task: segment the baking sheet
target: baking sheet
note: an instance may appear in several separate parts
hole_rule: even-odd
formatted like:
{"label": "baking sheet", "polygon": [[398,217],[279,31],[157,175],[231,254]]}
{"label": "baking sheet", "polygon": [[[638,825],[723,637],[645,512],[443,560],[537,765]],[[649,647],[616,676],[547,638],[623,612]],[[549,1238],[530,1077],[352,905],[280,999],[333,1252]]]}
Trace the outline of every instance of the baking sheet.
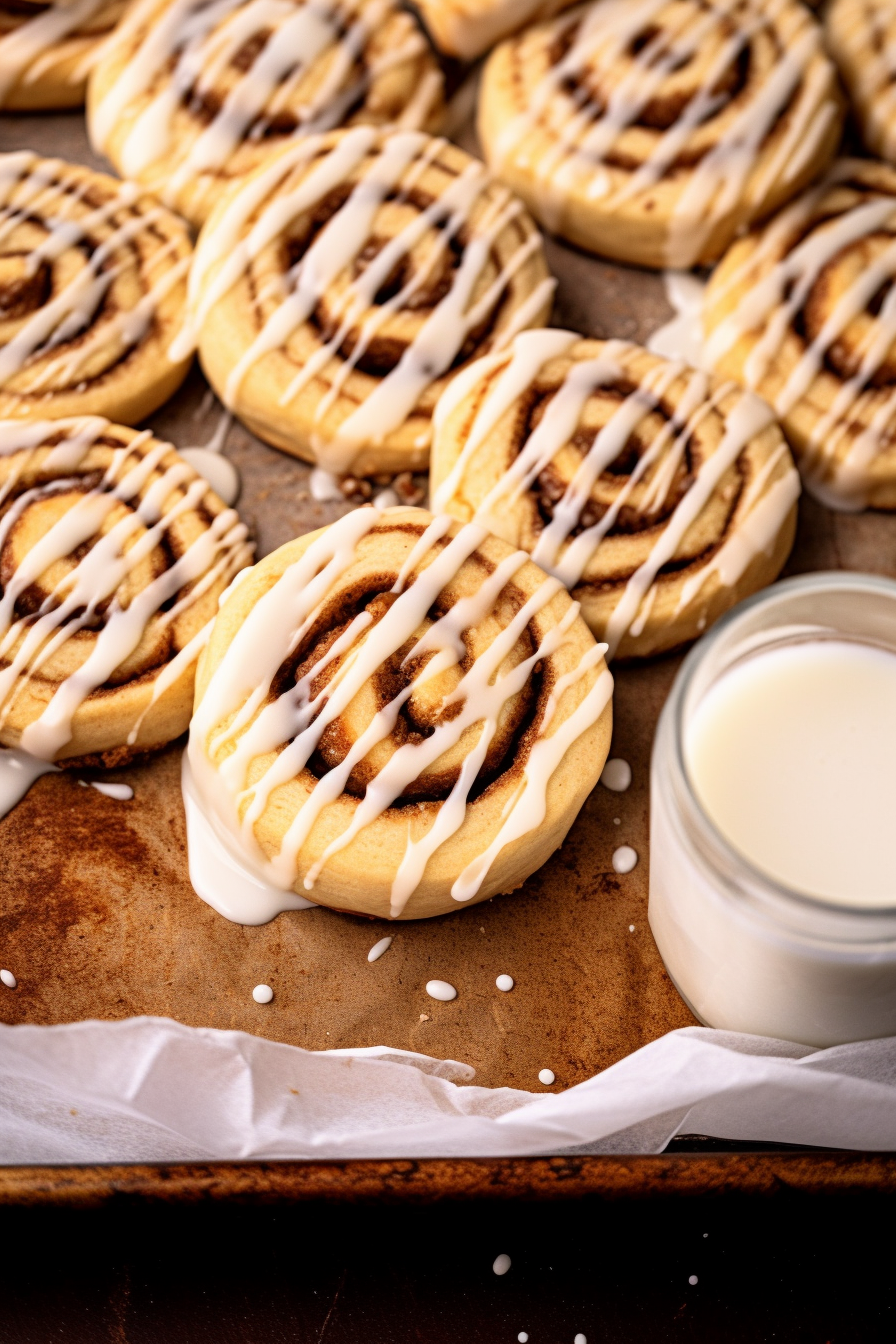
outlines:
{"label": "baking sheet", "polygon": [[[189,885],[179,779],[180,745],[145,766],[112,774],[135,788],[133,802],[115,802],[65,776],[45,777],[0,825],[0,958],[18,977],[18,989],[0,993],[1,1020],[39,1024],[146,1014],[172,1017],[189,1025],[235,1028],[313,1049],[382,1044],[473,1064],[478,1085],[538,1089],[538,1070],[553,1069],[556,1091],[582,1081],[666,1032],[694,1022],[663,970],[647,924],[649,754],[656,718],[680,660],[667,657],[644,667],[617,667],[613,754],[632,764],[633,786],[622,795],[597,786],[560,852],[517,893],[432,922],[392,925],[316,910],[284,914],[265,927],[245,928],[228,923],[199,900]],[[559,281],[554,321],[589,335],[643,340],[670,314],[660,277],[595,260],[558,243],[548,242],[549,262]],[[256,529],[261,555],[345,510],[311,500],[306,466],[266,446],[235,423],[224,447],[243,477],[242,514]],[[797,544],[787,573],[840,567],[896,575],[895,520],[885,515],[835,515],[803,499]],[[80,115],[0,117],[0,150],[29,148],[102,167],[88,149]],[[220,409],[196,371],[178,396],[151,419],[152,429],[183,447],[205,443],[219,424]],[[640,861],[629,875],[614,873],[611,853],[622,843],[635,847]],[[447,979],[459,992],[452,1004],[433,1002],[423,988],[431,978]],[[367,962],[367,950],[388,932],[395,941],[374,965]],[[275,988],[273,1004],[255,1005],[250,990],[261,981]],[[513,992],[496,991],[495,976],[513,975]]]}

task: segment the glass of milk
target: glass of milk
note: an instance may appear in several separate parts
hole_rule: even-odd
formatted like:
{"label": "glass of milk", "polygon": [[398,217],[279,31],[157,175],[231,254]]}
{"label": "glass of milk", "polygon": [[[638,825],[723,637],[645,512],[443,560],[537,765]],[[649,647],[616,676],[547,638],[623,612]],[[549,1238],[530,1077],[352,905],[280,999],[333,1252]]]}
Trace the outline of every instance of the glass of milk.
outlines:
{"label": "glass of milk", "polygon": [[649,920],[669,974],[695,1015],[707,1025],[823,1046],[896,1034],[896,583],[872,576],[830,572],[784,581],[746,601],[722,619],[686,658],[661,716],[653,751]]}

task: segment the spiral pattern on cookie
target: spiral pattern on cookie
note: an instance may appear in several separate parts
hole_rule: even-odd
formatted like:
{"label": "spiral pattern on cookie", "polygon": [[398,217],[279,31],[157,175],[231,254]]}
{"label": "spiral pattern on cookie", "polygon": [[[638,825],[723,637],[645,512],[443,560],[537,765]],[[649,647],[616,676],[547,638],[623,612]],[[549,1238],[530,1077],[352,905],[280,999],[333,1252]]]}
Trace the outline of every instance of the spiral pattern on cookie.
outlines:
{"label": "spiral pattern on cookie", "polygon": [[433,407],[451,375],[478,355],[502,346],[521,328],[545,321],[553,296],[540,235],[520,202],[490,177],[483,165],[452,145],[417,132],[391,133],[361,127],[299,142],[250,179],[237,195],[221,204],[202,230],[190,284],[191,315],[206,376],[227,405],[266,441],[331,470],[360,474],[422,468],[427,465]]}
{"label": "spiral pattern on cookie", "polygon": [[29,111],[76,107],[83,103],[88,75],[99,54],[102,45],[124,14],[127,0],[59,0],[48,4],[27,0],[0,5],[0,107]]}
{"label": "spiral pattern on cookie", "polygon": [[46,760],[73,759],[113,765],[175,739],[189,724],[196,662],[222,592],[253,556],[246,528],[170,445],[94,416],[56,421],[0,421],[0,741]]}
{"label": "spiral pattern on cookie", "polygon": [[431,480],[434,506],[464,520],[474,520],[532,555],[534,561],[569,587],[592,631],[622,657],[655,654],[687,642],[738,600],[776,577],[792,545],[799,481],[787,448],[767,406],[739,388],[621,341],[589,342],[564,331],[521,333],[508,353],[481,361],[448,389],[437,411]]}
{"label": "spiral pattern on cookie", "polygon": [[865,143],[875,153],[896,164],[896,4],[891,0],[833,0],[826,10],[824,18],[829,48],[842,76]]}
{"label": "spiral pattern on cookie", "polygon": [[192,248],[184,224],[141,189],[84,168],[24,152],[0,155],[0,417],[61,417],[94,413],[136,424],[176,391],[189,367],[190,352],[172,358],[170,344],[182,329]]}
{"label": "spiral pattern on cookie", "polygon": [[525,200],[546,225],[577,243],[612,257],[648,265],[685,267],[716,258],[743,223],[766,214],[798,192],[832,157],[839,139],[843,112],[835,72],[823,49],[821,28],[799,0],[599,0],[506,42],[493,53],[485,70],[479,112],[479,129],[488,162]]}
{"label": "spiral pattern on cookie", "polygon": [[88,122],[93,145],[109,157],[124,177],[137,180],[194,223],[201,224],[225,189],[242,180],[288,140],[354,123],[435,129],[443,110],[443,76],[418,24],[395,0],[218,0],[140,0],[116,34],[90,79]]}
{"label": "spiral pattern on cookie", "polygon": [[842,160],[823,183],[800,198],[770,224],[736,243],[713,275],[704,300],[705,358],[717,369],[760,393],[775,409],[795,449],[808,488],[828,505],[851,510],[868,506],[896,509],[896,171],[886,165],[866,160]]}
{"label": "spiral pattern on cookie", "polygon": [[562,585],[482,528],[414,509],[364,508],[273,553],[240,582],[222,609],[200,666],[188,756],[198,798],[227,843],[274,884],[335,908],[395,918],[427,917],[516,888],[560,843],[601,770],[609,744],[612,680],[604,665],[604,647],[595,643]]}

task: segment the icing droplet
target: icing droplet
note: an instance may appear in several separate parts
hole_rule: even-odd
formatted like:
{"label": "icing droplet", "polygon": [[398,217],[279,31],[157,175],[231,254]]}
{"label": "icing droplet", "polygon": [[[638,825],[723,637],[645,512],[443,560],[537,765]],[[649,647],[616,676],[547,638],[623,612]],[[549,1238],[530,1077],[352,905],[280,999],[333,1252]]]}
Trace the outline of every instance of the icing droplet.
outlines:
{"label": "icing droplet", "polygon": [[587,1340],[586,1336],[582,1333],[577,1333],[574,1338],[574,1344],[587,1344]]}
{"label": "icing droplet", "polygon": [[509,992],[514,986],[514,981],[512,977],[506,974],[503,974],[498,976],[495,983],[498,989],[504,992]]}
{"label": "icing droplet", "polygon": [[620,825],[621,823],[621,818],[617,817],[613,818],[613,824],[616,825]]}
{"label": "icing droplet", "polygon": [[6,986],[11,989],[15,989],[17,986],[17,980],[14,974],[7,969],[2,969],[0,972],[0,981]]}
{"label": "icing droplet", "polygon": [[225,504],[232,507],[240,495],[241,482],[238,470],[231,461],[212,449],[204,447],[188,447],[180,450],[181,457],[206,481]]}
{"label": "icing droplet", "polygon": [[623,845],[615,850],[612,857],[612,862],[614,870],[620,874],[626,874],[632,871],[637,864],[638,860],[637,852],[631,847],[627,845]]}
{"label": "icing droplet", "polygon": [[39,760],[25,752],[18,749],[0,749],[0,818],[6,815],[25,795],[36,780],[44,774],[58,772],[58,767],[49,762]]}
{"label": "icing droplet", "polygon": [[553,1071],[549,1069],[543,1069],[538,1073],[538,1078],[541,1083],[546,1086],[552,1085],[555,1081],[555,1075]]}
{"label": "icing droplet", "polygon": [[632,772],[630,764],[626,760],[618,759],[608,760],[600,777],[600,783],[613,792],[625,792],[630,786],[632,778]]}
{"label": "icing droplet", "polygon": [[309,488],[313,499],[318,502],[345,502],[345,496],[341,488],[339,479],[332,473],[319,467],[312,470],[309,477]]}
{"label": "icing droplet", "polygon": [[511,1266],[511,1258],[506,1254],[500,1254],[495,1260],[493,1264],[493,1270],[495,1274],[501,1276],[507,1273]]}
{"label": "icing droplet", "polygon": [[91,786],[100,793],[106,796],[119,801],[127,801],[133,799],[134,791],[131,786],[122,783],[90,781]]}
{"label": "icing droplet", "polygon": [[528,1333],[524,1331],[520,1331],[517,1337],[519,1344],[528,1344]]}
{"label": "icing droplet", "polygon": [[265,984],[259,984],[252,990],[252,996],[255,1002],[261,1004],[267,1004],[271,1002],[274,996],[274,993],[271,987]]}
{"label": "icing droplet", "polygon": [[373,502],[375,507],[382,509],[398,506],[401,502],[395,490],[390,487],[384,489],[375,496]]}
{"label": "icing droplet", "polygon": [[367,959],[371,963],[376,961],[388,950],[391,945],[393,940],[392,936],[386,936],[380,940],[370,949]]}
{"label": "icing droplet", "polygon": [[635,927],[633,924],[629,925],[629,932],[633,932],[635,931]]}
{"label": "icing droplet", "polygon": [[698,1282],[698,1276],[693,1274],[689,1276],[688,1282],[691,1286],[695,1286]]}
{"label": "icing droplet", "polygon": [[455,988],[447,982],[440,980],[430,980],[426,986],[426,991],[428,995],[434,999],[445,1002],[449,1002],[457,997],[457,992]]}

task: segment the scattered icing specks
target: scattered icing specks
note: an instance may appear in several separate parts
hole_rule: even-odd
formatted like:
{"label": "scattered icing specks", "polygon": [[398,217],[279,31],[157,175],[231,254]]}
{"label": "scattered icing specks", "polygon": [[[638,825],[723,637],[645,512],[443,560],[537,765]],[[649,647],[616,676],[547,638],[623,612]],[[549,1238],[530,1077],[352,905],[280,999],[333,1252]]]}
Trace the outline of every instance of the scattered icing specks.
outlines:
{"label": "scattered icing specks", "polygon": [[617,825],[621,825],[621,818],[617,817],[613,817],[613,824],[619,826]]}
{"label": "scattered icing specks", "polygon": [[632,923],[629,927],[629,932],[631,933],[635,932],[635,927]]}
{"label": "scattered icing specks", "polygon": [[624,792],[631,786],[632,772],[630,764],[625,760],[618,758],[607,761],[600,777],[600,783],[613,792]]}
{"label": "scattered icing specks", "polygon": [[697,1285],[698,1281],[698,1276],[693,1274],[689,1276],[688,1282],[692,1286]]}
{"label": "scattered icing specks", "polygon": [[252,996],[256,1003],[263,1004],[267,1004],[271,1002],[274,996],[274,993],[271,987],[265,984],[259,984],[252,990]]}
{"label": "scattered icing specks", "polygon": [[426,993],[434,999],[444,1002],[449,1002],[457,997],[457,992],[455,988],[447,982],[440,980],[432,980],[426,983]]}
{"label": "scattered icing specks", "polygon": [[429,1015],[421,1013],[419,1017],[419,1022],[425,1022],[430,1020]]}
{"label": "scattered icing specks", "polygon": [[508,992],[514,988],[514,981],[512,977],[506,974],[502,974],[497,977],[496,982],[496,987],[501,991]]}
{"label": "scattered icing specks", "polygon": [[555,1081],[555,1075],[552,1070],[546,1068],[539,1071],[538,1078],[543,1085],[548,1086],[552,1085]]}
{"label": "scattered icing specks", "polygon": [[393,940],[392,936],[386,936],[380,940],[372,947],[368,953],[368,962],[375,962],[388,950],[391,945]]}
{"label": "scattered icing specks", "polygon": [[134,791],[132,787],[126,784],[120,783],[91,781],[91,786],[100,793],[110,798],[120,801],[127,801],[133,799],[134,795]]}
{"label": "scattered icing specks", "polygon": [[313,499],[318,502],[346,502],[338,477],[318,466],[311,471],[309,479],[309,488]]}
{"label": "scattered icing specks", "polygon": [[612,856],[612,862],[614,870],[620,874],[626,874],[632,871],[638,863],[638,856],[636,851],[631,846],[623,845],[615,850]]}
{"label": "scattered icing specks", "polygon": [[501,1276],[507,1273],[511,1266],[511,1258],[506,1254],[499,1254],[495,1260],[492,1267],[495,1274]]}
{"label": "scattered icing specks", "polygon": [[14,990],[17,986],[17,980],[14,974],[9,969],[2,969],[0,972],[0,981],[7,987]]}

